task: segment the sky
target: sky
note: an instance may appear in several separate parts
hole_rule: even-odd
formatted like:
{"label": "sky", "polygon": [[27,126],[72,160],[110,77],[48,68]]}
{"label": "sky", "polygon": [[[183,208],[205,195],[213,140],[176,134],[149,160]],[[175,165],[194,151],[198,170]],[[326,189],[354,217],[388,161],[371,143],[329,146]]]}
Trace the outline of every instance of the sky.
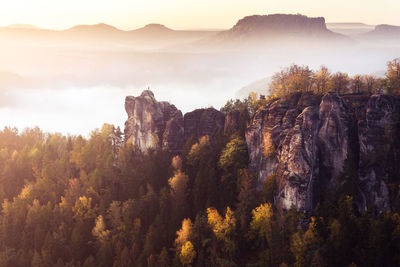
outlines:
{"label": "sky", "polygon": [[324,16],[327,22],[362,22],[370,24],[389,24],[400,25],[400,17],[397,13],[400,9],[400,1],[395,0],[272,0],[131,0],[0,0],[0,27],[16,23],[35,25],[42,28],[63,29],[79,24],[86,24],[107,23],[126,30],[141,27],[149,23],[160,23],[176,29],[211,28],[229,28],[234,25],[237,20],[247,15],[256,14],[289,13],[294,14],[299,13],[309,16]]}

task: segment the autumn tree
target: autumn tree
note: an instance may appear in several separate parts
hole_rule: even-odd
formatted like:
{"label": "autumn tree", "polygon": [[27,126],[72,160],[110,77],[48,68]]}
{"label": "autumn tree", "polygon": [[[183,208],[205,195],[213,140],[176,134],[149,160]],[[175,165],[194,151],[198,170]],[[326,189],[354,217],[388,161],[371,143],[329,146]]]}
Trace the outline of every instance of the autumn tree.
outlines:
{"label": "autumn tree", "polygon": [[351,78],[349,84],[350,82],[351,91],[354,93],[362,93],[360,92],[364,91],[364,82],[362,76],[357,74],[358,75],[355,75]]}
{"label": "autumn tree", "polygon": [[196,255],[196,252],[193,245],[190,241],[187,241],[181,248],[181,250],[179,256],[181,262],[183,266],[190,266],[194,259]]}
{"label": "autumn tree", "polygon": [[370,75],[362,75],[362,80],[365,86],[366,92],[370,93],[369,94],[373,93],[377,91],[380,91],[380,84],[381,84],[380,80],[375,77],[376,76]]}
{"label": "autumn tree", "polygon": [[237,247],[234,237],[234,234],[236,230],[236,219],[232,210],[228,206],[224,218],[223,219],[215,208],[208,208],[207,211],[208,218],[208,222],[217,239],[218,240],[223,242],[223,250],[229,257],[232,262],[234,253]]}
{"label": "autumn tree", "polygon": [[279,97],[286,96],[293,93],[298,92],[307,92],[311,90],[312,84],[312,80],[313,72],[306,66],[299,66],[294,64],[289,67],[282,70],[274,75],[270,84],[271,94]]}
{"label": "autumn tree", "polygon": [[233,138],[227,143],[225,147],[222,151],[219,160],[219,165],[223,172],[221,179],[221,201],[225,204],[232,205],[235,200],[237,193],[238,184],[239,170],[246,168],[248,160],[247,144],[243,139],[237,136],[233,136]]}
{"label": "autumn tree", "polygon": [[327,67],[323,66],[321,66],[320,69],[313,73],[313,77],[312,75],[313,80],[313,84],[314,92],[317,94],[324,94],[328,92],[329,90],[329,84],[331,77],[331,75]]}
{"label": "autumn tree", "polygon": [[256,192],[254,182],[250,175],[248,173],[247,169],[243,169],[239,171],[239,188],[237,208],[237,212],[239,216],[240,220],[240,226],[242,233],[246,232],[249,220],[251,210],[256,200]]}
{"label": "autumn tree", "polygon": [[272,207],[271,203],[264,203],[257,207],[252,211],[252,219],[250,223],[250,235],[253,239],[260,240],[261,246],[261,261],[264,266],[271,264],[271,250],[269,249],[271,245],[272,224],[271,222],[273,214]]}
{"label": "autumn tree", "polygon": [[334,74],[333,74],[331,78],[331,82],[330,86],[331,90],[332,90],[340,94],[342,94],[347,93],[348,89],[349,82],[349,78],[347,73],[338,72]]}
{"label": "autumn tree", "polygon": [[387,63],[386,82],[386,87],[388,92],[394,94],[400,94],[400,58],[397,58],[390,61]]}
{"label": "autumn tree", "polygon": [[182,221],[182,226],[180,230],[176,232],[177,238],[176,238],[174,243],[176,248],[179,249],[189,241],[191,241],[193,236],[193,225],[190,219],[188,218],[187,218]]}
{"label": "autumn tree", "polygon": [[188,176],[181,171],[179,170],[177,171],[176,171],[173,177],[168,180],[171,190],[171,194],[173,197],[175,201],[175,207],[177,208],[178,216],[178,217],[182,216],[185,208],[187,190]]}

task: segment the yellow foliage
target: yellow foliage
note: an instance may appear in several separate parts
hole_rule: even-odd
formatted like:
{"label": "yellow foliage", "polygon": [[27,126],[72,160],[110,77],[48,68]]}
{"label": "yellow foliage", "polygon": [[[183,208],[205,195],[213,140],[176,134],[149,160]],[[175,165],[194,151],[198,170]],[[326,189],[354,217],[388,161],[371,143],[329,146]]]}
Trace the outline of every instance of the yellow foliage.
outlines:
{"label": "yellow foliage", "polygon": [[87,198],[86,196],[82,196],[77,199],[74,206],[72,209],[75,218],[83,218],[81,219],[91,218],[95,216],[94,210],[92,208],[92,198]]}
{"label": "yellow foliage", "polygon": [[272,205],[269,203],[264,203],[252,210],[252,220],[250,224],[250,226],[251,230],[257,233],[260,237],[264,237],[271,232],[271,219],[273,215]]}
{"label": "yellow foliage", "polygon": [[263,153],[266,157],[274,155],[275,151],[275,146],[273,145],[270,132],[265,132],[264,135],[264,142]]}
{"label": "yellow foliage", "polygon": [[199,139],[199,141],[192,146],[188,155],[188,157],[191,161],[195,161],[199,158],[200,154],[200,152],[202,149],[203,148],[210,145],[210,139],[208,135],[205,135]]}
{"label": "yellow foliage", "polygon": [[175,244],[176,248],[181,248],[185,243],[191,239],[192,235],[192,231],[193,225],[190,219],[188,218],[187,218],[182,221],[182,226],[180,230],[176,232],[177,236],[177,237],[175,240]]}
{"label": "yellow foliage", "polygon": [[193,245],[190,241],[187,241],[182,247],[179,256],[182,265],[190,265],[193,261],[196,255],[196,252]]}
{"label": "yellow foliage", "polygon": [[32,192],[33,186],[30,184],[26,184],[28,185],[25,185],[21,192],[18,196],[21,200],[29,200],[32,196]]}
{"label": "yellow foliage", "polygon": [[94,236],[99,239],[100,243],[101,242],[105,241],[108,237],[110,233],[110,231],[105,229],[106,228],[104,220],[102,215],[99,215],[96,219],[94,228],[93,228],[92,232],[93,236]]}
{"label": "yellow foliage", "polygon": [[173,195],[175,196],[177,200],[183,201],[185,196],[186,189],[188,180],[188,176],[184,173],[179,170],[177,171],[176,171],[174,176],[168,180],[168,182],[172,190]]}
{"label": "yellow foliage", "polygon": [[230,239],[229,238],[230,234],[236,229],[236,219],[232,210],[228,207],[224,219],[219,215],[218,211],[214,208],[208,208],[207,210],[208,218],[208,222],[217,238],[217,239],[222,240],[228,243]]}
{"label": "yellow foliage", "polygon": [[307,247],[303,240],[303,239],[300,233],[298,232],[297,232],[292,236],[291,241],[291,245],[290,249],[293,254],[295,258],[295,262],[294,265],[295,267],[299,267],[304,266],[305,258],[305,254],[307,250]]}
{"label": "yellow foliage", "polygon": [[178,155],[174,157],[173,157],[172,161],[172,165],[175,170],[180,170],[182,167],[182,160],[180,156]]}
{"label": "yellow foliage", "polygon": [[311,217],[311,221],[309,224],[308,229],[305,233],[304,236],[304,240],[306,244],[314,244],[319,242],[320,240],[320,238],[316,228],[316,221],[314,217]]}

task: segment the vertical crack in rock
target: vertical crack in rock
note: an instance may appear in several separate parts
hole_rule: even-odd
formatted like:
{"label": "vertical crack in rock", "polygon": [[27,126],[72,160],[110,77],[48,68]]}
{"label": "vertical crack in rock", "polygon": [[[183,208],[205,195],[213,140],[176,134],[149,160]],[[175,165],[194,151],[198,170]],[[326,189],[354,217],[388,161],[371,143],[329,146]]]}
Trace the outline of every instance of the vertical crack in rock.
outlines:
{"label": "vertical crack in rock", "polygon": [[[125,108],[128,115],[124,132],[126,141],[131,143],[141,151],[145,152],[151,149],[156,149],[161,148],[169,151],[173,154],[180,154],[187,138],[192,137],[199,138],[205,135],[209,135],[211,139],[219,132],[224,133],[225,115],[219,111],[213,108],[199,109],[188,113],[183,116],[181,111],[171,104],[163,101],[159,102],[155,99],[153,92],[145,89],[139,97],[127,96],[125,102]],[[231,123],[235,123],[234,118]]]}
{"label": "vertical crack in rock", "polygon": [[[398,168],[394,167],[397,158],[395,152],[400,150],[398,139],[399,135],[398,125],[400,105],[400,97],[385,95],[346,95],[340,96],[335,93],[329,93],[321,98],[311,94],[304,93],[299,97],[295,94],[287,99],[278,99],[266,104],[264,108],[258,111],[246,131],[246,137],[249,153],[249,170],[257,176],[260,189],[268,175],[275,174],[277,189],[275,193],[275,203],[279,208],[287,210],[294,206],[297,210],[311,214],[316,204],[334,192],[344,192],[353,196],[354,201],[360,211],[366,210],[368,206],[373,205],[380,211],[390,210],[388,183],[397,179],[399,173]],[[274,150],[272,154],[263,153],[267,143],[273,144]]]}
{"label": "vertical crack in rock", "polygon": [[311,160],[311,170],[310,175],[309,182],[307,186],[307,190],[306,203],[305,208],[308,215],[311,215],[313,211],[314,207],[313,190],[314,192],[314,179],[315,179],[314,175],[316,156],[317,155],[316,150],[317,150],[316,143],[316,139],[318,131],[318,118],[316,115],[314,120],[313,118],[313,120],[311,134],[312,143]]}

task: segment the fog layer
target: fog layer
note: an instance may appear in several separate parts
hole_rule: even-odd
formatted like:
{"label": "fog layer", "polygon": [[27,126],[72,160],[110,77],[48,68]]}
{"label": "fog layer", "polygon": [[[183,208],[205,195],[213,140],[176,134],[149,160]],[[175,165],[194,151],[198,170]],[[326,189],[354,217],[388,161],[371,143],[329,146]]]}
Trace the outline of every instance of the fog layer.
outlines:
{"label": "fog layer", "polygon": [[229,99],[236,96],[243,97],[254,87],[254,91],[263,92],[258,87],[263,85],[273,73],[293,63],[308,65],[313,69],[325,64],[331,71],[344,71],[351,75],[357,73],[383,75],[386,62],[400,55],[400,45],[395,42],[375,42],[370,39],[366,42],[348,38],[341,34],[339,39],[326,38],[315,34],[310,38],[306,35],[299,36],[288,33],[285,37],[266,35],[261,38],[249,38],[245,35],[238,39],[229,37],[230,33],[224,33],[222,40],[219,33],[192,32],[187,34],[169,34],[167,41],[159,31],[154,31],[154,24],[151,32],[143,30],[146,34],[141,43],[133,38],[122,37],[114,32],[97,32],[94,38],[89,32],[99,29],[85,29],[88,33],[65,34],[57,40],[57,34],[44,38],[40,29],[30,29],[29,34],[9,30],[0,32],[0,127],[9,126],[21,128],[37,126],[47,131],[86,135],[95,128],[101,127],[102,123],[111,123],[121,127],[126,119],[124,108],[125,95],[138,95],[141,91],[150,87],[157,99],[169,101],[185,112],[198,108],[213,106],[218,109]]}

